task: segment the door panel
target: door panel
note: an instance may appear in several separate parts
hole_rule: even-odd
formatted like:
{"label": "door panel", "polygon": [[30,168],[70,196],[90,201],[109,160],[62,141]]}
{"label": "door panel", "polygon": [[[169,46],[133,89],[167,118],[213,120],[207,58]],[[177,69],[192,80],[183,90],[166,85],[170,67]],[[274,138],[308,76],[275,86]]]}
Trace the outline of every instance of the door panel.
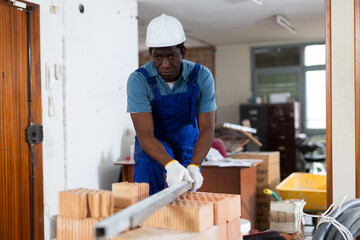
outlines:
{"label": "door panel", "polygon": [[2,147],[3,157],[0,163],[0,177],[1,185],[0,196],[2,196],[0,207],[0,239],[30,239],[31,235],[31,197],[30,174],[30,160],[29,147],[25,140],[25,130],[29,123],[28,84],[28,59],[27,36],[27,20],[25,11],[20,11],[8,4],[0,4],[0,8],[2,19],[1,36],[2,69],[0,72],[4,72],[5,77],[2,77],[1,90],[1,101],[2,119],[1,131],[3,138]]}
{"label": "door panel", "polygon": [[3,141],[4,133],[3,128],[4,130],[4,122],[3,118],[4,114],[3,107],[3,102],[2,85],[4,81],[3,75],[4,69],[4,52],[3,50],[5,45],[4,38],[4,26],[5,22],[4,9],[2,5],[0,4],[0,238],[4,238],[5,234],[3,234],[4,230],[6,227],[4,211],[2,206],[5,206],[5,196],[3,195],[5,184],[5,175],[3,171],[1,169],[3,169],[4,161]]}

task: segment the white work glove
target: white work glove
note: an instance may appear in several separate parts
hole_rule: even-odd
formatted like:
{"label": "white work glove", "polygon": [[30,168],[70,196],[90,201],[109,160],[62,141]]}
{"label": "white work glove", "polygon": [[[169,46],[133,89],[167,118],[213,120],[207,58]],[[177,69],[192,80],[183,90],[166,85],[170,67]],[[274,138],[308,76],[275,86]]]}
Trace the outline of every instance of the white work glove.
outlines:
{"label": "white work glove", "polygon": [[189,181],[187,182],[193,183],[194,181],[190,176],[190,175],[187,169],[183,166],[176,160],[173,160],[171,161],[165,165],[165,168],[167,172],[166,177],[166,181],[169,187],[184,180]]}
{"label": "white work glove", "polygon": [[200,167],[194,164],[190,164],[187,168],[187,171],[188,169],[190,175],[194,180],[194,182],[191,191],[195,192],[198,189],[202,186],[203,182],[203,177],[200,171]]}

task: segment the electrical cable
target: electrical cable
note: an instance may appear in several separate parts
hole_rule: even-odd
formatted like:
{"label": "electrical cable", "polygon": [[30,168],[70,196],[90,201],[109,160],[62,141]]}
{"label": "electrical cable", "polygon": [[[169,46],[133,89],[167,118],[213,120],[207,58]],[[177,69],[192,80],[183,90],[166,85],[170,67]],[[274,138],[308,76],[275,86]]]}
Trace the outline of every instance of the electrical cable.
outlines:
{"label": "electrical cable", "polygon": [[[360,199],[354,199],[347,202],[346,202],[341,206],[332,211],[332,213],[328,216],[336,219],[338,219],[346,212],[350,209],[356,208],[360,206]],[[322,239],[332,240],[325,237],[331,228],[333,227],[331,223],[327,222],[320,224],[316,230],[315,231],[312,239],[315,240],[324,240]],[[355,225],[354,228],[356,227]]]}
{"label": "electrical cable", "polygon": [[359,237],[360,235],[360,229],[352,236],[357,237]]}
{"label": "electrical cable", "polygon": [[360,218],[358,218],[349,229],[351,233],[352,233],[354,237],[356,237],[360,235]]}
{"label": "electrical cable", "polygon": [[[336,220],[349,230],[356,220],[360,218],[360,207],[356,207],[348,210],[343,215],[336,219]],[[341,235],[337,229],[333,227],[331,227],[327,234],[325,238],[328,239],[342,239],[338,237],[342,236]],[[334,236],[336,235],[337,237]]]}

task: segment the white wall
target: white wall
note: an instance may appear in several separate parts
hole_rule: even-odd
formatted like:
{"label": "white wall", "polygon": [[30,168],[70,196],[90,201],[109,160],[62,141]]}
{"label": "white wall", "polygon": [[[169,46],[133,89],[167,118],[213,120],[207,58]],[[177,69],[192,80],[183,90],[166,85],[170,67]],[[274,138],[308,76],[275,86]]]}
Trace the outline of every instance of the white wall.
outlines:
{"label": "white wall", "polygon": [[[54,239],[56,230],[53,219],[58,211],[58,191],[66,189],[82,187],[97,189],[110,189],[111,183],[118,180],[120,168],[113,166],[114,161],[125,158],[129,153],[130,146],[133,142],[134,132],[130,118],[126,111],[126,83],[128,75],[138,67],[137,10],[137,0],[109,0],[105,1],[79,0],[68,1],[62,0],[35,0],[31,1],[40,5],[41,66],[44,137],[43,151],[45,219],[45,239]],[[61,80],[53,80],[51,90],[46,89],[45,80],[45,66],[47,62],[53,69],[55,62],[63,67]],[[49,96],[53,97],[55,116],[48,116]],[[57,14],[50,14],[50,3],[60,8]],[[83,4],[85,8],[83,15],[79,11],[79,4]]]}
{"label": "white wall", "polygon": [[331,20],[332,27],[331,31],[332,45],[332,120],[333,127],[332,129],[333,163],[333,199],[338,205],[346,194],[348,196],[347,200],[355,198],[355,142],[354,83],[354,1],[349,1],[331,0]]}

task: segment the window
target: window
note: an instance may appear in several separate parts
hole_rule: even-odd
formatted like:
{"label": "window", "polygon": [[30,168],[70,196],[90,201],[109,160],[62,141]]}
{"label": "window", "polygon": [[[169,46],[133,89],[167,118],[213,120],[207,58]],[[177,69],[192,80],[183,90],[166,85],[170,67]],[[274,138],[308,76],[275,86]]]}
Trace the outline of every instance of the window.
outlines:
{"label": "window", "polygon": [[305,46],[305,58],[304,65],[307,66],[325,65],[325,45],[323,44],[319,45],[311,45]]}
{"label": "window", "polygon": [[253,75],[252,85],[253,91],[256,97],[261,97],[264,103],[268,103],[270,93],[290,93],[292,100],[301,102],[302,108],[302,119],[303,131],[310,135],[321,134],[325,134],[326,120],[326,88],[325,65],[325,45],[321,43],[303,44],[265,47],[257,47],[252,49],[252,71]]}
{"label": "window", "polygon": [[264,49],[258,50],[255,55],[256,61],[255,59],[256,68],[276,67],[291,66],[298,66],[300,63],[300,48],[298,47],[283,47],[285,48],[280,48]]}
{"label": "window", "polygon": [[306,100],[306,117],[305,121],[308,129],[325,129],[326,125],[326,85],[325,70],[317,70],[315,71],[307,71],[305,76],[306,82],[305,86],[306,86],[305,94]]}
{"label": "window", "polygon": [[277,73],[273,74],[260,74],[257,80],[258,90],[258,96],[262,96],[263,99],[267,98],[268,95],[272,93],[278,93],[289,92],[294,98],[295,99],[299,99],[298,95],[299,91],[299,87],[298,74],[294,73],[282,74]]}
{"label": "window", "polygon": [[311,45],[305,46],[304,54],[305,76],[305,95],[306,105],[305,107],[306,113],[305,112],[306,120],[305,118],[306,128],[310,130],[315,129],[325,129],[326,125],[326,85],[325,68],[324,70],[325,62],[325,44],[319,44],[317,45]]}

